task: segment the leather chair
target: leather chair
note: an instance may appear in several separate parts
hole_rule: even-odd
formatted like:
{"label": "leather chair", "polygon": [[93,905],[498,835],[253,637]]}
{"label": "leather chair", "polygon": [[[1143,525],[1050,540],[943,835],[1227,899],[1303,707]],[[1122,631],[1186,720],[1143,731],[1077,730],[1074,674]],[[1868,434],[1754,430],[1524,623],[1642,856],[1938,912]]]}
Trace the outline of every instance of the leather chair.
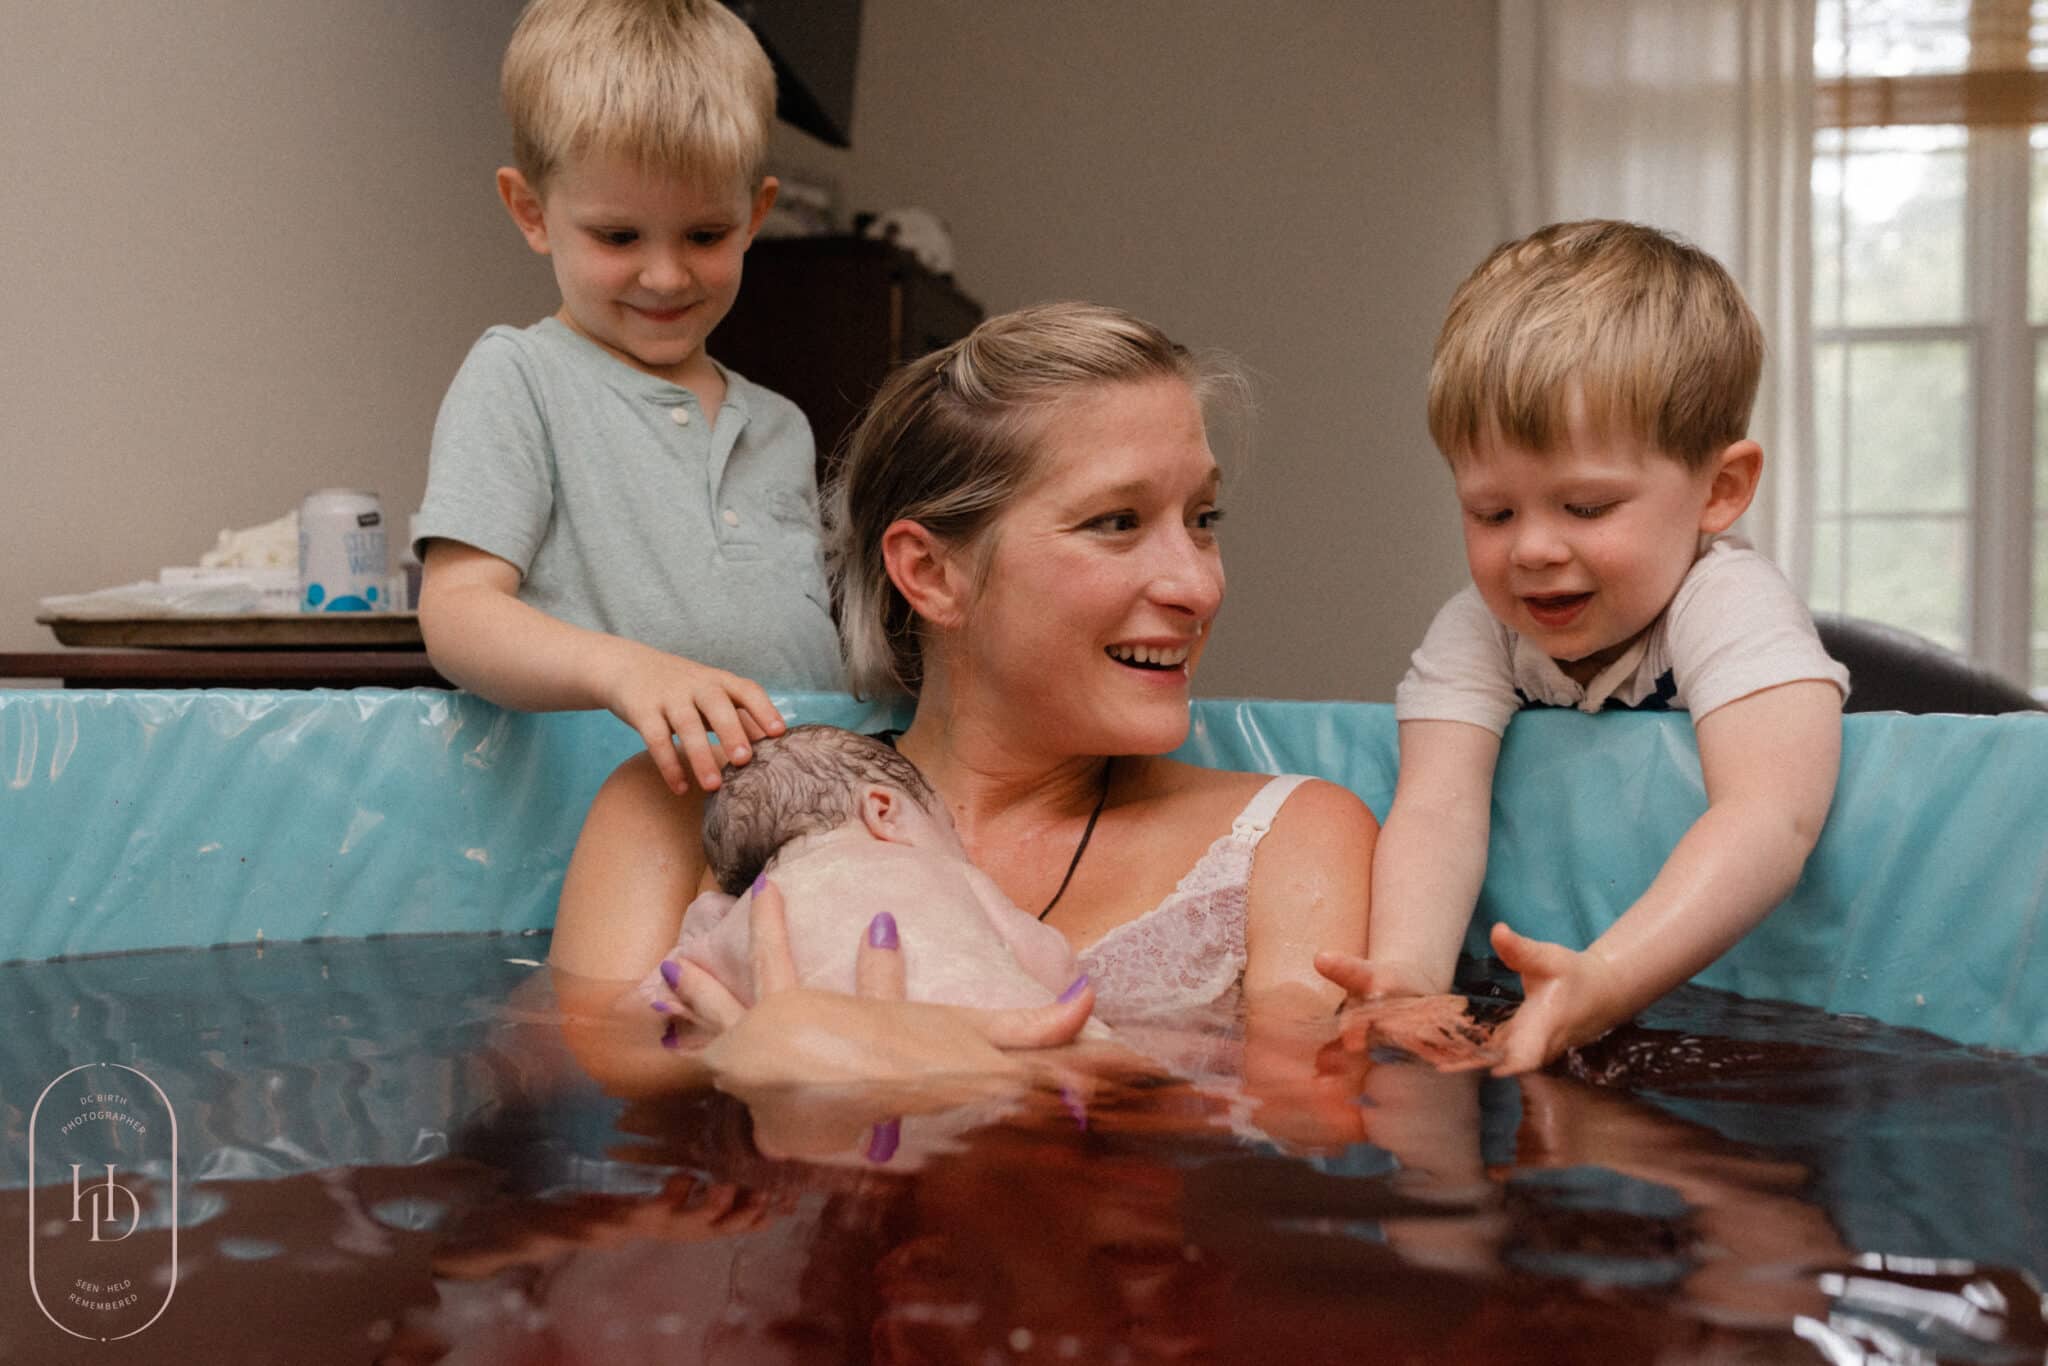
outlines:
{"label": "leather chair", "polygon": [[1850,669],[1852,691],[1844,710],[1960,714],[1997,714],[2048,709],[2020,685],[1971,662],[1931,640],[1907,630],[1866,619],[1836,614],[1815,614],[1815,622],[1826,650]]}

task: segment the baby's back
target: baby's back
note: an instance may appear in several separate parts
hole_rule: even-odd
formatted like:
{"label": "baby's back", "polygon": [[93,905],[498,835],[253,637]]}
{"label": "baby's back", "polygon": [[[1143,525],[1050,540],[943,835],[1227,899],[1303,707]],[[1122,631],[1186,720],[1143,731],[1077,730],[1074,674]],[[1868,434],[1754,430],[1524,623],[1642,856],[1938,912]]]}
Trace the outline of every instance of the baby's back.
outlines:
{"label": "baby's back", "polygon": [[[770,875],[783,897],[792,955],[801,985],[844,992],[854,991],[857,950],[876,914],[887,912],[897,921],[909,1000],[990,1007],[1039,1005],[1054,1000],[1057,992],[1026,970],[996,927],[991,916],[1006,913],[1021,921],[1012,932],[1031,937],[1034,960],[1066,958],[1067,965],[1041,964],[1041,971],[1071,975],[1071,957],[1057,933],[1004,902],[991,909],[976,890],[974,869],[963,859],[903,844],[865,841],[828,845],[776,863]],[[751,1005],[753,999],[747,902],[743,899],[721,913],[692,905],[678,947],[682,955],[704,966]]]}

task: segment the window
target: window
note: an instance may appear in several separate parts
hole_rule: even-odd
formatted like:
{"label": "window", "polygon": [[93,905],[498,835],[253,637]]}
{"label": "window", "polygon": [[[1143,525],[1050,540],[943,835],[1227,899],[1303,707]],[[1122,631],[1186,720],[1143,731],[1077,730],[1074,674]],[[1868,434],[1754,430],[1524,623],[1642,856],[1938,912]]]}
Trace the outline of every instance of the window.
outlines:
{"label": "window", "polygon": [[1815,31],[1815,143],[1812,175],[1815,483],[1811,599],[1815,608],[1883,620],[1923,633],[2048,695],[2048,345],[2048,0],[1818,0]]}

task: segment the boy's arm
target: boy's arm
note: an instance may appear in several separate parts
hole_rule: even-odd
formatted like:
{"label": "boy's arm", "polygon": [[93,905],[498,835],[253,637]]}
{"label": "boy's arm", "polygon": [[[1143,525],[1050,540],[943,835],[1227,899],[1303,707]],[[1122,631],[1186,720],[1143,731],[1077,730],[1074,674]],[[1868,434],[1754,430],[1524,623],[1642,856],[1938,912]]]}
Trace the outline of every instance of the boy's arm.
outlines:
{"label": "boy's arm", "polygon": [[1523,937],[1504,925],[1495,926],[1492,943],[1504,962],[1524,978],[1525,1002],[1497,1037],[1504,1056],[1499,1076],[1529,1071],[1622,1022],[1717,958],[1766,916],[1795,886],[1827,816],[1839,771],[1842,694],[1831,681],[1805,680],[1772,687],[1726,704],[1695,722],[1709,808],[1685,833],[1646,892],[1583,953]]}
{"label": "boy's arm", "polygon": [[1483,881],[1488,845],[1492,781],[1500,744],[1499,736],[1482,726],[1461,721],[1408,720],[1399,725],[1399,768],[1395,796],[1375,851],[1371,877],[1371,913],[1366,959],[1339,953],[1318,954],[1317,968],[1355,998],[1438,994],[1449,990],[1463,938]]}
{"label": "boy's arm", "polygon": [[706,731],[716,731],[733,762],[746,761],[746,743],[783,730],[782,719],[762,688],[751,681],[636,642],[564,623],[517,599],[521,571],[502,558],[461,542],[437,539],[428,544],[419,616],[432,665],[456,684],[501,705],[524,711],[608,709],[640,735],[669,789],[682,792],[685,772],[675,750],[679,740],[698,786],[715,790],[723,761],[707,742]]}

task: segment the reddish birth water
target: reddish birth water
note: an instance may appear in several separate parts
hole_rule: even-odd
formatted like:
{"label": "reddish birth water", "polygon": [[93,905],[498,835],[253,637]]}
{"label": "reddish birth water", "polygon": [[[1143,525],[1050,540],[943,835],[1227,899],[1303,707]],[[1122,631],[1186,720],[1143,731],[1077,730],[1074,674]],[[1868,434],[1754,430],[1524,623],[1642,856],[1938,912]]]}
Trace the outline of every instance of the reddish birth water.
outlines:
{"label": "reddish birth water", "polygon": [[[0,966],[0,1112],[9,1158],[0,1207],[0,1358],[12,1362],[1119,1362],[2042,1362],[2048,1350],[2039,1277],[2048,1267],[2048,1060],[1990,1056],[1916,1034],[1690,990],[1553,1073],[1509,1083],[1438,1073],[1385,1052],[1353,1056],[1305,1087],[1226,1039],[1180,1039],[1180,1056],[1208,1055],[1200,1081],[1078,1074],[1009,1094],[874,1097],[835,1091],[739,1097],[676,1085],[686,1056],[660,1046],[658,1017],[623,1051],[641,1095],[610,1097],[577,1066],[550,1012],[543,937],[351,941]],[[171,1218],[167,1132],[145,1074],[176,1115],[177,1206]]]}

